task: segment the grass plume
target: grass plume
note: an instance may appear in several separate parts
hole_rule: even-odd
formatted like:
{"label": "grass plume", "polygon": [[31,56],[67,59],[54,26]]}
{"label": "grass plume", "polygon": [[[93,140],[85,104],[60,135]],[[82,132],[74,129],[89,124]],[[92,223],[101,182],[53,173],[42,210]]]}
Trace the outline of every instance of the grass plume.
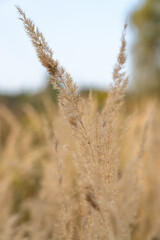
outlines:
{"label": "grass plume", "polygon": [[[39,61],[47,70],[51,77],[50,81],[54,88],[59,92],[58,96],[59,108],[54,107],[51,99],[47,96],[42,100],[43,112],[40,112],[30,104],[23,105],[21,118],[15,117],[11,110],[1,104],[0,109],[0,128],[3,145],[0,145],[0,156],[2,160],[0,164],[0,240],[97,240],[151,240],[160,238],[159,225],[159,190],[160,183],[158,173],[154,176],[154,170],[159,168],[159,162],[157,157],[160,153],[159,147],[160,139],[156,134],[158,130],[159,116],[156,111],[159,105],[155,102],[146,104],[136,116],[129,119],[123,111],[126,107],[124,100],[125,91],[128,81],[128,77],[125,72],[126,54],[126,35],[127,23],[125,23],[121,40],[121,44],[116,63],[113,69],[112,82],[108,95],[104,103],[103,108],[99,109],[91,89],[89,96],[85,98],[79,94],[77,87],[70,74],[54,59],[54,55],[43,35],[35,25],[31,19],[27,18],[21,8],[17,7],[23,25],[36,51]],[[158,160],[153,161],[152,167],[147,167],[148,157]],[[150,193],[155,206],[149,201]],[[153,114],[149,114],[152,104],[153,106]],[[155,215],[150,217],[150,209]]]}

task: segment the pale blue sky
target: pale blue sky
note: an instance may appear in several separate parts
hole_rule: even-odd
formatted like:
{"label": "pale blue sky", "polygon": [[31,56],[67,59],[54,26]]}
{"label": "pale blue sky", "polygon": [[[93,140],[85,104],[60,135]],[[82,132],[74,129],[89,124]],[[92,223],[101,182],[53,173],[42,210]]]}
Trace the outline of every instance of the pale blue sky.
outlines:
{"label": "pale blue sky", "polygon": [[[111,74],[120,44],[121,33],[125,19],[142,0],[81,0],[79,1],[73,0],[0,0],[0,92],[16,92],[30,90],[39,90],[44,84],[45,69],[41,65],[37,59],[35,52],[23,28],[22,24],[18,19],[18,15],[14,5],[18,4],[35,23],[43,33],[50,46],[54,50],[55,56],[66,69],[70,72],[74,79],[81,88],[84,85],[91,87],[97,86],[102,88],[107,87],[111,79]],[[128,52],[130,53],[133,35],[129,29],[127,37],[129,47]]]}

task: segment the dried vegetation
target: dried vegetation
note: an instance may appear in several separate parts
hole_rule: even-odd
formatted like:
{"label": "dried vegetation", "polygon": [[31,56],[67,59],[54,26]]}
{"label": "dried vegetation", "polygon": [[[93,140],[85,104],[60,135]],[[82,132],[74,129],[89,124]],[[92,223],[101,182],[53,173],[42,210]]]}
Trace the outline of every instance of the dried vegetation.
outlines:
{"label": "dried vegetation", "polygon": [[113,72],[113,83],[106,101],[102,110],[98,111],[98,105],[90,90],[89,98],[83,98],[79,93],[76,86],[71,77],[59,63],[53,58],[53,54],[42,34],[20,8],[17,8],[26,31],[30,38],[37,53],[39,60],[51,76],[51,83],[58,92],[59,109],[56,108],[49,97],[43,99],[45,111],[43,115],[30,105],[23,106],[23,117],[19,120],[5,105],[0,105],[0,129],[1,133],[0,146],[0,240],[92,240],[96,239],[103,240],[151,240],[160,239],[160,222],[159,218],[160,208],[159,194],[160,180],[158,169],[160,165],[159,160],[160,153],[159,116],[158,112],[159,104],[156,100],[146,102],[144,107],[139,107],[136,114],[130,118],[121,110],[125,108],[124,99],[124,94],[128,79],[124,70],[126,59],[125,52],[126,48],[125,33],[127,25],[126,23],[122,35],[120,51]]}

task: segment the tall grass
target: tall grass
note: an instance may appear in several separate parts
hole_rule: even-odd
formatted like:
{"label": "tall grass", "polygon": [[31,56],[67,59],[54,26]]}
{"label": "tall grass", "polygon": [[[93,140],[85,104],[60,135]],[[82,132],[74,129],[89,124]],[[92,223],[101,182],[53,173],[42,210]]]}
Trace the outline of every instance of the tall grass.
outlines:
{"label": "tall grass", "polygon": [[[79,93],[76,86],[71,77],[53,56],[53,52],[49,47],[43,35],[34,24],[18,6],[17,8],[26,31],[30,38],[40,61],[51,76],[51,83],[58,92],[58,98],[59,106],[58,110],[53,107],[50,98],[44,99],[45,113],[39,114],[31,105],[27,105],[23,108],[25,124],[19,121],[10,110],[2,105],[0,111],[0,122],[6,130],[5,143],[1,151],[0,178],[0,207],[1,211],[0,220],[0,240],[20,240],[24,239],[41,240],[62,239],[85,240],[99,239],[114,240],[136,240],[147,239],[152,240],[160,238],[159,225],[159,182],[158,171],[155,177],[154,172],[159,166],[158,158],[159,154],[158,145],[160,141],[159,136],[154,136],[158,128],[158,117],[156,117],[157,102],[148,103],[142,111],[142,118],[140,114],[128,119],[123,112],[125,90],[128,80],[124,70],[126,59],[126,43],[125,36],[127,24],[124,25],[124,29],[122,33],[121,46],[113,72],[113,83],[110,88],[109,94],[102,110],[98,112],[98,105],[91,92],[87,98],[83,98]],[[8,125],[11,130],[7,133]],[[155,161],[150,163],[149,158]]]}

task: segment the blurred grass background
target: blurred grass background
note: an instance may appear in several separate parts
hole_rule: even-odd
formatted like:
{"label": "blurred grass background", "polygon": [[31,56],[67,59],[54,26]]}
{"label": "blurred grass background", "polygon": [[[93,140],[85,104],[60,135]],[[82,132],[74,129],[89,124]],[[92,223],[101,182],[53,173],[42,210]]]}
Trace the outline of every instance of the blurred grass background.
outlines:
{"label": "blurred grass background", "polygon": [[[55,121],[59,121],[57,109],[57,93],[50,84],[45,89],[40,92],[34,94],[24,93],[14,96],[0,95],[0,175],[3,197],[0,201],[2,212],[0,220],[4,222],[5,217],[16,213],[20,213],[16,222],[18,226],[25,222],[29,222],[31,218],[31,213],[28,206],[23,203],[36,199],[42,187],[47,164],[51,163],[54,156],[51,146],[54,136],[53,130]],[[139,140],[139,133],[142,128],[146,113],[155,100],[157,110],[150,129],[150,138],[153,143],[152,147],[148,147],[148,151],[145,156],[145,160],[150,157],[152,160],[159,159],[160,155],[159,143],[160,115],[159,107],[160,105],[160,0],[145,0],[143,5],[134,12],[130,18],[135,36],[135,41],[133,51],[133,63],[132,81],[129,85],[125,98],[125,103],[120,113],[119,122],[123,125],[123,120],[132,114],[135,116],[131,122],[131,126],[129,129],[128,134],[121,143],[120,147],[122,150],[120,154],[121,161],[120,172],[130,155],[134,155],[138,148]],[[150,186],[153,179],[152,173],[147,183],[148,189],[146,194],[148,198],[142,203],[142,214],[140,208],[140,214],[141,218],[146,224],[145,229],[150,228],[154,222],[147,209],[148,205],[154,198],[155,191]],[[98,109],[100,112],[108,95],[108,91],[101,91],[97,89],[93,89],[93,96],[98,104]],[[135,232],[134,239],[142,240],[142,236],[145,235],[142,229],[138,230],[139,226],[135,226]],[[80,94],[85,98],[89,93],[89,89],[81,89]],[[62,138],[67,136],[67,127],[62,124],[62,128],[66,130]],[[9,209],[2,207],[7,200]],[[154,166],[155,169],[160,167],[158,160]],[[68,170],[73,173],[75,169]],[[69,153],[66,158],[70,158]],[[151,206],[149,211],[153,210]]]}

